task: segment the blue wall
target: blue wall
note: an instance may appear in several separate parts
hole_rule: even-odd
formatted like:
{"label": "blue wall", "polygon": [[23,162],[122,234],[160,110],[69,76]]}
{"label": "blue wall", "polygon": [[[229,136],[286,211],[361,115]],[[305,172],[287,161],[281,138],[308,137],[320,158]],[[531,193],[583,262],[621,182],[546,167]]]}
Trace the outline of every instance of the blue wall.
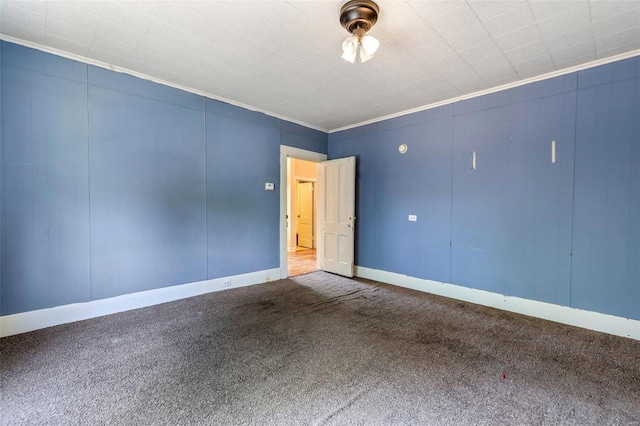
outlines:
{"label": "blue wall", "polygon": [[264,182],[279,182],[279,144],[326,153],[327,134],[298,125],[182,91],[4,42],[0,49],[2,134],[0,166],[1,210],[0,313],[4,315],[109,297],[138,291],[279,267],[279,187],[273,192],[264,191]]}
{"label": "blue wall", "polygon": [[[357,201],[356,258],[357,265],[640,320],[640,80],[640,57],[329,135],[261,114],[174,89],[4,42],[0,46],[0,222],[0,313],[4,315],[172,285],[278,267],[279,190],[264,192],[264,182],[279,182],[279,144],[330,154],[330,158],[357,155]],[[550,164],[550,140],[557,140],[557,164]],[[471,170],[471,154],[476,150],[478,169]],[[407,142],[409,151],[400,156],[397,146]],[[418,214],[418,222],[407,222],[407,214]]]}
{"label": "blue wall", "polygon": [[[357,156],[357,191],[356,261],[357,265],[499,293],[640,320],[640,57],[638,57],[329,135],[329,158]],[[557,163],[551,164],[551,140],[556,140]],[[402,156],[397,150],[400,143],[408,144],[408,152]],[[472,169],[472,150],[477,152],[477,169]],[[417,214],[418,222],[408,222],[408,214]]]}
{"label": "blue wall", "polygon": [[[3,274],[2,265],[2,254],[4,247],[2,235],[3,227],[3,218],[4,214],[2,202],[3,198],[2,194],[3,182],[3,161],[3,140],[2,111],[2,83],[1,85],[2,77],[2,47],[0,43],[0,280],[1,282]],[[2,301],[2,286],[0,281],[0,311],[1,313]]]}

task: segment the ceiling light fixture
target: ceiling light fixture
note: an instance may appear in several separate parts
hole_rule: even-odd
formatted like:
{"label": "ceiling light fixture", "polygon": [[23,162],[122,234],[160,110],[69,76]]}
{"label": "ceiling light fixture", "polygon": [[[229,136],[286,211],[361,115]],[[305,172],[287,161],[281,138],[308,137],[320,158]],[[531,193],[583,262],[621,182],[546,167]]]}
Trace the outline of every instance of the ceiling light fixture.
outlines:
{"label": "ceiling light fixture", "polygon": [[373,57],[379,46],[379,41],[375,38],[366,34],[377,21],[379,10],[377,4],[370,0],[353,0],[348,2],[341,8],[340,15],[340,23],[352,35],[346,38],[342,44],[343,53],[342,58],[353,64],[358,56],[363,63],[369,60]]}

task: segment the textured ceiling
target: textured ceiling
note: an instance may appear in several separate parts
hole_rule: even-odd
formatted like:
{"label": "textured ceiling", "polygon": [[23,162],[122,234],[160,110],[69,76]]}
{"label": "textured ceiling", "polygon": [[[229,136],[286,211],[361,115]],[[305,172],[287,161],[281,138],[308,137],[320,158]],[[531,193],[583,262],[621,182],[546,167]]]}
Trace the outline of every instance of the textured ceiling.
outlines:
{"label": "textured ceiling", "polygon": [[324,130],[331,130],[374,119],[620,54],[640,50],[640,1],[581,0],[559,1],[484,1],[378,1],[381,16],[370,33],[382,42],[375,59],[363,64],[350,64],[341,59],[341,43],[348,34],[338,23],[341,1],[28,1],[0,0],[0,34],[117,66]]}

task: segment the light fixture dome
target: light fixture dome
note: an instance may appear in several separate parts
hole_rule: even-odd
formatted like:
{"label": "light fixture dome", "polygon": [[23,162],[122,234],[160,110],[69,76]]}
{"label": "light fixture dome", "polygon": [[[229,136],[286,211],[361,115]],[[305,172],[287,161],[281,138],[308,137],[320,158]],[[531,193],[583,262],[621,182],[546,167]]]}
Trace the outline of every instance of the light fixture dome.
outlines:
{"label": "light fixture dome", "polygon": [[379,41],[375,38],[369,35],[364,35],[361,40],[361,44],[363,49],[368,53],[370,54],[374,54],[377,50],[379,46]]}
{"label": "light fixture dome", "polygon": [[342,58],[352,63],[355,62],[356,57],[360,57],[360,62],[365,62],[369,60],[373,57],[379,46],[379,41],[373,37],[366,34],[377,21],[379,10],[377,4],[370,0],[351,0],[342,6],[340,13],[340,23],[351,35],[343,42],[342,47],[343,51]]}
{"label": "light fixture dome", "polygon": [[343,51],[342,58],[350,62],[354,62],[357,54],[358,46],[359,41],[357,37],[352,35],[353,36],[347,37],[342,44],[342,49]]}

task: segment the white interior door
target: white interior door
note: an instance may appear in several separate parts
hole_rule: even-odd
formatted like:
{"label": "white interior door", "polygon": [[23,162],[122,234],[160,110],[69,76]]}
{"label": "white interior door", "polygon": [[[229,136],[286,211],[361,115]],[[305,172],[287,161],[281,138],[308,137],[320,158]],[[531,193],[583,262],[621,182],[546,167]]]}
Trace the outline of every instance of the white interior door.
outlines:
{"label": "white interior door", "polygon": [[321,162],[319,170],[318,181],[319,198],[317,211],[319,232],[317,258],[319,269],[349,277],[353,277],[354,257],[355,188],[355,157],[344,158]]}
{"label": "white interior door", "polygon": [[314,190],[314,186],[313,182],[298,182],[297,217],[297,234],[298,236],[297,245],[301,247],[314,248],[313,216],[314,204],[313,206]]}

